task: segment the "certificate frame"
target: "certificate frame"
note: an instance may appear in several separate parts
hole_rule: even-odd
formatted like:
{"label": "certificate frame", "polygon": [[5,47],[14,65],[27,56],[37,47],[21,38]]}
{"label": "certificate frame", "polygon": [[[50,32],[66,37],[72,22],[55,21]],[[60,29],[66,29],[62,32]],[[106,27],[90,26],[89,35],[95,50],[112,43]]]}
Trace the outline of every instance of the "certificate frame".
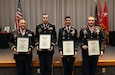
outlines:
{"label": "certificate frame", "polygon": [[10,31],[10,27],[11,29],[10,25],[5,25],[3,30],[7,32],[8,34]]}
{"label": "certificate frame", "polygon": [[27,37],[18,37],[17,40],[17,52],[28,52],[29,44],[29,38]]}
{"label": "certificate frame", "polygon": [[76,54],[75,53],[75,45],[74,40],[63,40],[62,43],[62,47],[63,49],[62,53],[64,56],[68,56]]}
{"label": "certificate frame", "polygon": [[39,48],[43,50],[44,49],[50,49],[51,47],[51,34],[40,34],[39,37]]}
{"label": "certificate frame", "polygon": [[86,40],[88,41],[88,54],[89,56],[96,55],[100,55],[100,50],[99,39],[90,39]]}

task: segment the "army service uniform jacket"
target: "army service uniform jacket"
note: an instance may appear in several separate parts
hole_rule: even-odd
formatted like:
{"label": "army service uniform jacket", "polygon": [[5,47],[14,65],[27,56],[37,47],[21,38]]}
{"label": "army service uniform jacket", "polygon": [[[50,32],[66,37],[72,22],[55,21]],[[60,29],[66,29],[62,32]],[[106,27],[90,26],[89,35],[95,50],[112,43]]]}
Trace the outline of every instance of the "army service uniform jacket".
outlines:
{"label": "army service uniform jacket", "polygon": [[[18,30],[14,30],[11,34],[9,42],[9,45],[11,48],[12,51],[14,48],[17,48],[17,38],[20,37],[25,37],[29,38],[29,48],[27,49],[31,48],[31,50],[33,49],[34,43],[34,33],[31,31],[27,29],[26,28],[25,33],[23,36],[21,33],[19,28]],[[14,59],[18,60],[22,60],[31,59],[32,57],[32,51],[31,52],[30,54],[26,54],[26,52],[19,52],[19,54],[14,54]]]}
{"label": "army service uniform jacket", "polygon": [[70,26],[70,31],[68,32],[66,27],[62,27],[64,28],[59,29],[58,38],[58,42],[59,52],[62,51],[63,52],[62,44],[63,40],[73,40],[74,42],[75,51],[77,52],[78,46],[78,41],[77,34],[77,30],[75,28],[71,27]]}
{"label": "army service uniform jacket", "polygon": [[47,51],[47,48],[45,51],[45,49],[41,51],[37,51],[38,54],[53,54],[54,52],[54,47],[57,40],[57,35],[56,37],[57,33],[56,35],[55,25],[53,25],[49,23],[45,26],[47,27],[44,29],[44,25],[42,24],[37,25],[36,28],[36,37],[37,41],[36,42],[36,47],[37,45],[39,49],[39,40],[40,42],[39,38],[40,34],[50,34],[51,36],[51,46],[53,46],[53,50],[51,51]]}
{"label": "army service uniform jacket", "polygon": [[104,41],[104,39],[101,28],[97,26],[93,26],[93,30],[94,29],[92,33],[91,32],[88,26],[83,26],[80,31],[80,35],[79,38],[80,44],[82,51],[82,55],[84,56],[88,56],[88,50],[83,50],[82,46],[85,45],[89,46],[88,45],[88,41],[86,40],[91,39],[98,39],[99,40],[100,50],[100,51],[104,51],[104,47],[105,48],[103,43]]}

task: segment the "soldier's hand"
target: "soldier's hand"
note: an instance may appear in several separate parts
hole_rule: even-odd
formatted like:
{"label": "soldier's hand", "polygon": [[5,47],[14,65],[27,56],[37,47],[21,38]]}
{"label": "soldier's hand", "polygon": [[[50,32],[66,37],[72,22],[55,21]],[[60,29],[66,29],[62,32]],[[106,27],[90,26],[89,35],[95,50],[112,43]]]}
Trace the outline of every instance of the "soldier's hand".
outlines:
{"label": "soldier's hand", "polygon": [[31,48],[29,48],[27,54],[30,54],[31,52]]}
{"label": "soldier's hand", "polygon": [[13,50],[14,55],[15,54],[19,54],[16,49],[15,47]]}
{"label": "soldier's hand", "polygon": [[100,56],[103,56],[104,53],[103,52],[102,50]]}
{"label": "soldier's hand", "polygon": [[75,53],[73,57],[76,57],[77,53],[75,50]]}
{"label": "soldier's hand", "polygon": [[60,56],[63,57],[62,51],[60,51]]}
{"label": "soldier's hand", "polygon": [[36,48],[38,51],[42,51],[37,45]]}
{"label": "soldier's hand", "polygon": [[36,47],[37,51],[39,49],[37,45]]}
{"label": "soldier's hand", "polygon": [[86,49],[87,51],[88,47],[87,45],[83,45],[82,47],[85,51]]}
{"label": "soldier's hand", "polygon": [[50,49],[48,49],[48,51],[52,51],[53,50],[53,46],[52,45]]}

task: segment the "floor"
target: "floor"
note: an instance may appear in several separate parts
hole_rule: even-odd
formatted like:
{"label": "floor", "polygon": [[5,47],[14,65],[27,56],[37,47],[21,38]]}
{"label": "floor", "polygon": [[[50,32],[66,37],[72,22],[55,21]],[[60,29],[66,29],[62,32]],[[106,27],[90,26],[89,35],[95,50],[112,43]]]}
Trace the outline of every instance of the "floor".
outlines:
{"label": "floor", "polygon": [[[100,60],[115,60],[115,46],[107,46],[105,50],[105,54],[104,55],[99,57]],[[13,56],[13,54],[11,50],[9,49],[11,48],[6,48],[8,49],[0,49],[0,61],[14,61]],[[55,47],[54,60],[59,61],[60,61],[60,57],[59,53],[58,48],[56,45]],[[79,47],[78,53],[76,57],[76,61],[81,61],[82,60],[81,55],[81,50]],[[38,55],[36,53],[36,48],[34,48],[33,53],[33,61],[38,61]]]}

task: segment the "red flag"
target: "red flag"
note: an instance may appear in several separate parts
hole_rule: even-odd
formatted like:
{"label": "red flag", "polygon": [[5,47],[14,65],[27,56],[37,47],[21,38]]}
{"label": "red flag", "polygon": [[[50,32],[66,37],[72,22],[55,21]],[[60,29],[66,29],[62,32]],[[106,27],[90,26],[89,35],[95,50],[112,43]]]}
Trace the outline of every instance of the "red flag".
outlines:
{"label": "red flag", "polygon": [[100,0],[98,0],[98,24],[101,24],[102,22],[102,11],[101,7]]}
{"label": "red flag", "polygon": [[107,10],[106,0],[104,4],[104,9],[103,14],[102,23],[105,25],[106,31],[110,31],[108,29],[108,8]]}
{"label": "red flag", "polygon": [[18,24],[20,19],[22,19],[22,12],[20,0],[18,0],[18,5],[16,13],[15,24],[15,29],[18,29],[19,28],[19,24]]}

